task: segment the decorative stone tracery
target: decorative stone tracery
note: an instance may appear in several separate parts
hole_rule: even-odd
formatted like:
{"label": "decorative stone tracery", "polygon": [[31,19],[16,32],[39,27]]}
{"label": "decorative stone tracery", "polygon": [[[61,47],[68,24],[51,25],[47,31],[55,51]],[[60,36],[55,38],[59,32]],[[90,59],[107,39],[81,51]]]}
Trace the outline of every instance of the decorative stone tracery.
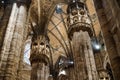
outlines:
{"label": "decorative stone tracery", "polygon": [[89,16],[87,12],[87,9],[84,3],[78,1],[74,2],[71,1],[71,3],[70,1],[67,9],[68,18],[67,21],[68,28],[69,26],[68,31],[68,35],[69,39],[73,39],[72,38],[74,32],[79,32],[80,30],[85,31],[87,31],[92,38],[93,35],[92,24]]}

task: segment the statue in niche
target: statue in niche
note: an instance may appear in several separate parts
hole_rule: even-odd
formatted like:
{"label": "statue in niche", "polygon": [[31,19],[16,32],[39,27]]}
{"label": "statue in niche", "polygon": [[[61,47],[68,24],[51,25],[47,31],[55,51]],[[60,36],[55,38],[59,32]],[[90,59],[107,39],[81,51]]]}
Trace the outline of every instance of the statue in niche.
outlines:
{"label": "statue in niche", "polygon": [[110,76],[108,75],[106,71],[101,71],[99,74],[100,79],[98,80],[110,80]]}

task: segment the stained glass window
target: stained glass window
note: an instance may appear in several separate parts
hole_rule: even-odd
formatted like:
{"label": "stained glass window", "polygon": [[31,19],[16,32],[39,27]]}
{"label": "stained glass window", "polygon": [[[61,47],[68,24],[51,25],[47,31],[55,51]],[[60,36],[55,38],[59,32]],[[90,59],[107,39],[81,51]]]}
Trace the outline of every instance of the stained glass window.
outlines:
{"label": "stained glass window", "polygon": [[30,52],[31,42],[27,42],[29,43],[26,43],[24,53],[24,62],[28,64],[30,64],[29,56],[30,58]]}

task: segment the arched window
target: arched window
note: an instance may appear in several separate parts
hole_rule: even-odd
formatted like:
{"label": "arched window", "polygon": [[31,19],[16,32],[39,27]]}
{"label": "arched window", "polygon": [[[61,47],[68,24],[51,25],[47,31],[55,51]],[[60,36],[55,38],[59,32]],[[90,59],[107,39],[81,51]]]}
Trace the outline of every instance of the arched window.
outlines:
{"label": "arched window", "polygon": [[31,43],[31,39],[28,39],[26,42],[24,52],[24,59],[23,59],[25,63],[29,64],[30,66],[30,60],[29,59],[30,55]]}

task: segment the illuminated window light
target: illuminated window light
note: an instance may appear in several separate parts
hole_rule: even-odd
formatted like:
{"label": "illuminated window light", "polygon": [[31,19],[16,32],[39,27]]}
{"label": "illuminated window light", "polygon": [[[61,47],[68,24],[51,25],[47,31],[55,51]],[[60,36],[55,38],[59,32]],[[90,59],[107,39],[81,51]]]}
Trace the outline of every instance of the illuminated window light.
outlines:
{"label": "illuminated window light", "polygon": [[4,4],[4,1],[2,1],[0,2]]}
{"label": "illuminated window light", "polygon": [[64,70],[63,70],[59,72],[59,76],[62,75],[66,75],[66,71]]}
{"label": "illuminated window light", "polygon": [[94,42],[92,43],[93,51],[96,52],[100,52],[101,48],[101,47],[100,43]]}
{"label": "illuminated window light", "polygon": [[101,44],[95,39],[93,39],[92,42],[92,47],[94,52],[100,52],[101,48]]}
{"label": "illuminated window light", "polygon": [[63,12],[62,9],[61,5],[59,3],[56,7],[56,12],[57,14],[61,14]]}
{"label": "illuminated window light", "polygon": [[30,53],[30,49],[31,43],[27,43],[25,46],[24,55],[24,62],[30,65],[30,59],[29,61]]}
{"label": "illuminated window light", "polygon": [[94,45],[97,51],[98,50],[101,48],[100,44],[96,44]]}

